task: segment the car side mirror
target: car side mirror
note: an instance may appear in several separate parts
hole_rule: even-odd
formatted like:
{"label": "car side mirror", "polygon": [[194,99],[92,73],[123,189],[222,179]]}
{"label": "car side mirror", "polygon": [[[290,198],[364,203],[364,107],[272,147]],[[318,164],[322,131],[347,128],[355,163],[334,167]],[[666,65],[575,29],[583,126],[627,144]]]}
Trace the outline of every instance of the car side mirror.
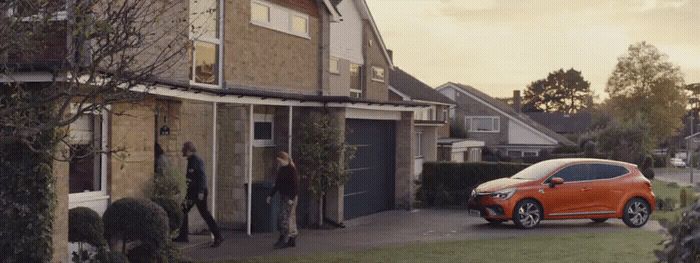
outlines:
{"label": "car side mirror", "polygon": [[554,177],[550,179],[549,184],[551,188],[553,188],[557,185],[560,185],[564,183],[564,179],[563,179],[559,177]]}

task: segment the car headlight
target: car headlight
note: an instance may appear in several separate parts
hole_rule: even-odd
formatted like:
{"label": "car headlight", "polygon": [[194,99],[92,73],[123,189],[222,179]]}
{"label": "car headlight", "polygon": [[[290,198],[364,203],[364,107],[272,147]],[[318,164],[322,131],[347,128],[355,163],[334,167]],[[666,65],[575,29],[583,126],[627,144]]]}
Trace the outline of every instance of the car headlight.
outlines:
{"label": "car headlight", "polygon": [[506,189],[499,191],[495,192],[491,195],[494,197],[500,198],[506,200],[510,198],[515,194],[516,190],[515,188],[508,188],[510,189]]}

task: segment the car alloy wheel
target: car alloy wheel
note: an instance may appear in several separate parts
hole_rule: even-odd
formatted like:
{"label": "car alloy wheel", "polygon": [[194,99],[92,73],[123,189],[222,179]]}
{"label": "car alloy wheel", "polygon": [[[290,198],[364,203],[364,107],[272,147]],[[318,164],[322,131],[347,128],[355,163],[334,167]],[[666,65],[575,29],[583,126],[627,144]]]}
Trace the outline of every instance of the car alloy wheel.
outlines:
{"label": "car alloy wheel", "polygon": [[625,209],[623,220],[626,225],[633,228],[637,228],[642,226],[646,224],[650,216],[650,208],[647,202],[639,198],[635,198],[631,200],[626,204]]}
{"label": "car alloy wheel", "polygon": [[524,200],[518,203],[516,207],[513,220],[518,227],[527,229],[532,228],[538,225],[542,218],[542,210],[539,205],[539,204],[531,200]]}

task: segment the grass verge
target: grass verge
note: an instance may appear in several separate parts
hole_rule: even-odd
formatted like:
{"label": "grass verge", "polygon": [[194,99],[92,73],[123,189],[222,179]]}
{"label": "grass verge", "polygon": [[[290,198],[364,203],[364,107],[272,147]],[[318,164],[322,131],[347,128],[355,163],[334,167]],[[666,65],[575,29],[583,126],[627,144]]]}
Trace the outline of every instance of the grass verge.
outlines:
{"label": "grass verge", "polygon": [[655,194],[657,200],[662,200],[667,203],[671,200],[674,200],[670,202],[679,206],[671,211],[656,210],[652,215],[652,220],[657,220],[661,222],[665,221],[668,222],[677,222],[680,218],[682,213],[686,207],[680,207],[680,195],[681,189],[685,189],[688,194],[687,206],[693,204],[695,199],[697,200],[696,194],[692,187],[681,187],[677,184],[654,180],[653,182],[653,191]]}
{"label": "grass verge", "polygon": [[653,251],[660,248],[657,244],[662,240],[662,235],[644,230],[635,229],[633,230],[607,233],[570,234],[533,236],[505,239],[456,241],[452,242],[422,243],[397,247],[391,247],[351,252],[329,253],[309,256],[293,257],[263,257],[231,262],[536,262],[540,263],[555,262],[655,262]]}

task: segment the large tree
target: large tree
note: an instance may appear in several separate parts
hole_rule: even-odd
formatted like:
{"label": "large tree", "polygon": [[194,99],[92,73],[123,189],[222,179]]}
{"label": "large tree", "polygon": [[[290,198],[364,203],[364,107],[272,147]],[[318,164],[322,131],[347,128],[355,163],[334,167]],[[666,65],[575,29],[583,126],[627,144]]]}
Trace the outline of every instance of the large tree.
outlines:
{"label": "large tree", "polygon": [[[137,86],[147,89],[156,82],[154,78],[167,72],[187,52],[187,20],[173,15],[187,12],[180,0],[138,0],[120,1],[98,0],[6,0],[0,2],[0,110],[0,214],[0,262],[52,262],[52,237],[55,200],[53,165],[55,161],[66,161],[78,156],[116,150],[97,147],[89,149],[72,149],[67,131],[70,125],[85,115],[109,110],[108,105],[135,101],[143,97],[143,93],[133,91]],[[40,83],[27,81],[27,72],[43,78]]]}
{"label": "large tree", "polygon": [[587,107],[592,94],[590,87],[590,83],[584,79],[580,71],[572,68],[566,71],[562,69],[552,72],[544,79],[538,80],[533,82],[526,88],[524,97],[525,101],[524,106],[525,111],[563,112],[569,114],[575,113]]}
{"label": "large tree", "polygon": [[629,46],[627,53],[618,58],[618,62],[608,81],[606,90],[609,94],[612,112],[615,116],[623,121],[628,121],[639,116],[650,123],[650,138],[655,144],[666,140],[677,133],[682,124],[682,118],[686,111],[687,98],[684,88],[685,88],[683,74],[678,66],[669,61],[668,56],[660,51],[654,46],[645,42],[641,42]]}

